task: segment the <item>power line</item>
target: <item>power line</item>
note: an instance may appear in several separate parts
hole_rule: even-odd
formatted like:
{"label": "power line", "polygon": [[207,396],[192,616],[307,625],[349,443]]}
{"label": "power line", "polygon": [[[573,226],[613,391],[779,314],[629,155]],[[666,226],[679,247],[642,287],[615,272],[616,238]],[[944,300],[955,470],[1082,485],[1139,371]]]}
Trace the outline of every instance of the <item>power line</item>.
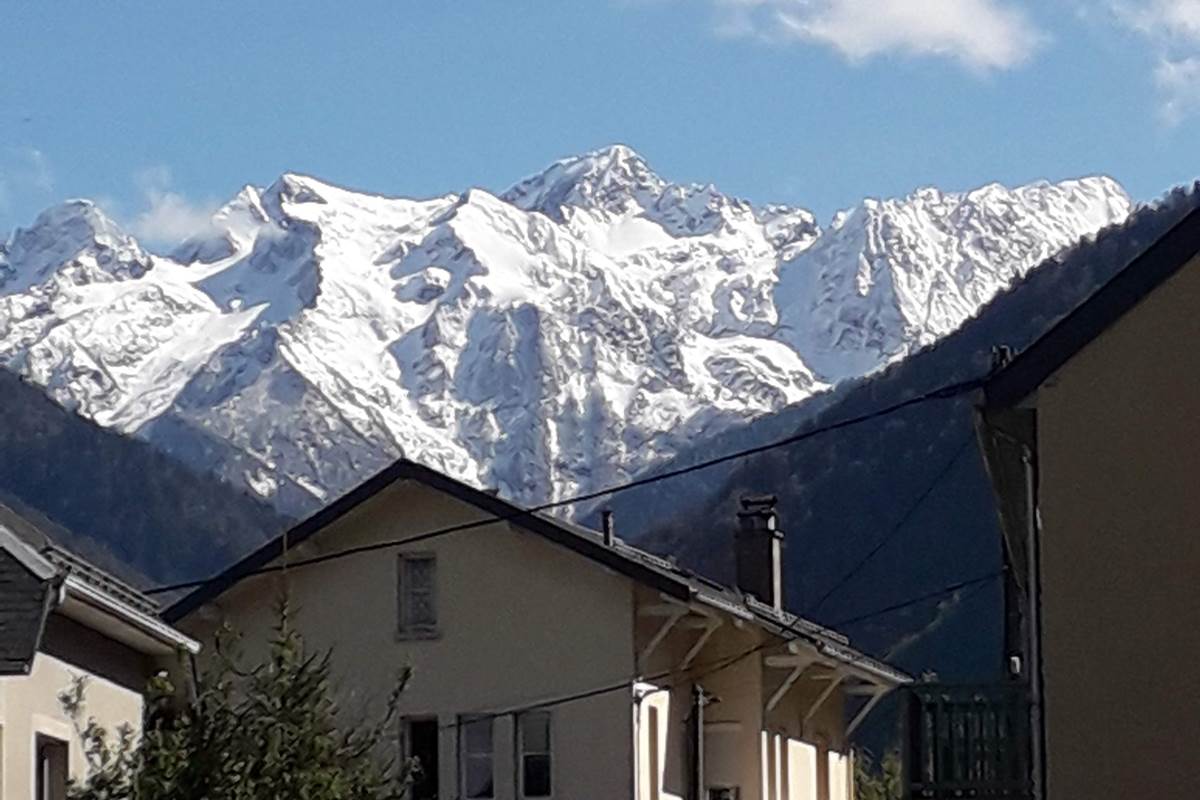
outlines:
{"label": "power line", "polygon": [[[977,388],[983,381],[976,379],[946,386],[871,412],[813,428],[766,444],[737,451],[694,464],[599,490],[472,522],[449,526],[397,540],[370,544],[279,565],[265,567],[249,572],[247,576],[312,565],[365,552],[424,541],[453,533],[520,518],[555,508],[612,494],[651,484],[797,443],[829,431],[850,427],[928,401],[955,397]],[[641,681],[658,681],[677,675],[696,681],[727,668],[778,643],[767,641],[722,660],[717,660],[712,668],[696,674],[690,669],[665,671],[649,676],[638,676],[615,683],[562,696],[551,697],[498,711],[471,716],[472,720],[495,718],[574,702],[626,689]],[[816,604],[815,609],[879,551],[886,541],[898,531],[944,477],[971,440],[969,436],[956,453],[880,542]],[[1000,575],[1001,571],[951,585],[878,610],[834,623],[831,627],[852,624],[880,616],[990,580]],[[147,595],[200,586],[208,582],[210,578],[146,590]],[[784,626],[788,632],[801,636],[808,635],[792,625]]]}
{"label": "power line", "polygon": [[[648,683],[665,679],[676,675],[697,681],[728,668],[760,651],[777,645],[773,642],[765,642],[754,647],[711,662],[711,668],[697,674],[688,669],[672,669],[646,676],[641,675],[599,687],[574,693],[525,703],[518,706],[510,706],[502,710],[483,713],[460,715],[466,717],[465,723],[486,720],[554,707],[628,689],[640,682]],[[458,728],[460,723],[456,722],[440,726],[444,729]],[[668,687],[655,688],[676,688],[672,685]]]}
{"label": "power line", "polygon": [[[297,569],[344,557],[426,541],[453,533],[518,519],[558,508],[615,494],[711,468],[723,464],[796,444],[824,433],[851,427],[926,402],[956,397],[979,388],[985,382],[981,377],[965,381],[952,383],[876,410],[815,427],[771,442],[735,451],[686,466],[627,481],[599,490],[583,493],[505,514],[489,516],[480,520],[450,526],[399,539],[373,543],[291,562],[288,568]],[[221,576],[217,576],[144,589],[143,594],[152,595],[199,587]],[[259,568],[238,577],[272,573],[280,570],[279,564]]]}
{"label": "power line", "polygon": [[[257,574],[310,565],[369,551],[427,540],[460,531],[509,520],[651,484],[796,443],[828,431],[849,427],[929,400],[952,398],[978,387],[982,381],[975,380],[949,385],[872,412],[814,428],[776,441],[605,489],[473,522],[450,526],[398,540],[367,545],[272,567],[265,567],[247,574]],[[676,676],[697,681],[728,668],[765,649],[779,645],[773,641],[766,641],[717,662],[699,674],[690,669],[673,669],[647,676],[640,675],[614,683],[569,694],[546,698],[497,711],[467,716],[470,721],[487,720],[562,705],[632,688],[638,682],[655,682]],[[814,610],[854,576],[903,526],[950,470],[970,442],[968,436],[952,457],[881,540],[813,606]],[[951,585],[868,613],[834,623],[833,627],[851,624],[884,615],[991,580],[1000,575],[1001,571]],[[206,579],[147,590],[148,595],[203,585]],[[792,624],[785,626],[787,631],[798,636],[807,635]],[[444,728],[458,727],[463,720],[457,720]]]}
{"label": "power line", "polygon": [[[625,680],[565,695],[559,695],[510,707],[497,711],[464,715],[471,721],[486,720],[549,708],[627,689],[639,682],[653,682],[676,676],[697,681],[728,668],[763,650],[778,646],[778,642],[768,641],[726,657],[709,662],[712,667],[696,674],[690,669],[675,668],[650,675],[637,675]],[[927,593],[878,610],[839,622],[834,626],[854,623],[885,615],[922,602],[958,592],[967,587],[982,584],[1003,574],[1002,570],[978,577],[954,583],[933,592]],[[807,634],[788,624],[785,628],[790,632],[802,636]],[[445,729],[458,727],[459,722],[440,726]],[[864,655],[852,658],[852,663],[864,660]]]}
{"label": "power line", "polygon": [[926,601],[959,591],[964,588],[996,579],[1004,574],[1006,570],[1002,569],[975,578],[953,584],[933,592],[916,597],[864,614],[853,617],[842,619],[828,625],[828,627],[836,628],[860,622],[910,607]]}
{"label": "power line", "polygon": [[972,441],[973,436],[969,435],[964,438],[951,457],[938,471],[928,485],[914,500],[896,522],[877,542],[872,548],[811,606],[804,612],[804,616],[815,612],[833,595],[855,577],[883,548],[904,526],[947,475],[960,458],[967,450]]}

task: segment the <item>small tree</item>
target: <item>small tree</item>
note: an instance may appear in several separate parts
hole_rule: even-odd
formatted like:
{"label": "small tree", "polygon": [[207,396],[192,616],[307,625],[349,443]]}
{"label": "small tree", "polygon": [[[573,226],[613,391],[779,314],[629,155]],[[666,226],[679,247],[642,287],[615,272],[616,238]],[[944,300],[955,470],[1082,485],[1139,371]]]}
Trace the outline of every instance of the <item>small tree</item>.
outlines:
{"label": "small tree", "polygon": [[310,798],[314,800],[382,800],[404,796],[411,770],[396,757],[389,735],[408,672],[402,671],[380,719],[367,725],[347,725],[331,696],[330,652],[308,654],[301,636],[289,626],[287,600],[281,601],[266,660],[247,670],[234,652],[237,637],[227,628],[218,635],[211,665],[199,682],[195,698],[179,709],[174,688],[164,675],[150,682],[143,732],[139,738],[127,727],[117,731],[115,737],[93,720],[83,722],[86,682],[81,680],[60,696],[80,735],[89,767],[88,776],[68,789],[71,800],[277,800],[281,798]]}
{"label": "small tree", "polygon": [[870,751],[861,750],[857,753],[854,762],[855,795],[858,800],[901,800],[904,791],[902,759],[898,750],[892,749],[885,754],[877,766]]}

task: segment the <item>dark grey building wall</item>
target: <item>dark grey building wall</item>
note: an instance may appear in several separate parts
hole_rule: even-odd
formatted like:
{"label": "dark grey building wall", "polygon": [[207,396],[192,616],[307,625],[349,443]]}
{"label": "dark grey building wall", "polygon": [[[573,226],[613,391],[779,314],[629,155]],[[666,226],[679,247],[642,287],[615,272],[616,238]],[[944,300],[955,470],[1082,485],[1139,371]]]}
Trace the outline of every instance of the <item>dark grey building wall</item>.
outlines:
{"label": "dark grey building wall", "polygon": [[0,548],[0,675],[23,674],[27,672],[38,647],[48,606],[49,593],[52,589],[50,583],[41,580],[35,576],[11,554]]}

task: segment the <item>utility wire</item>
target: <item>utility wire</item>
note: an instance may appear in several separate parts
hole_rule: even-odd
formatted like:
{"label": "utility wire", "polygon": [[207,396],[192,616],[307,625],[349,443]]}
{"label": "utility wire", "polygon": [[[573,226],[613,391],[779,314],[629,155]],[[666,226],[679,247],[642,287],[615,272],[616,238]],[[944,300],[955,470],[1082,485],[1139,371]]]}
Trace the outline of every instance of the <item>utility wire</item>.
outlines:
{"label": "utility wire", "polygon": [[[641,682],[651,683],[675,676],[688,677],[693,681],[697,681],[728,668],[762,650],[778,644],[774,642],[766,642],[746,650],[709,662],[710,668],[696,674],[690,669],[672,669],[646,676],[640,675],[600,687],[525,703],[518,706],[512,706],[496,711],[465,715],[462,723],[456,722],[439,726],[443,729],[457,728],[462,724],[467,724],[554,707],[628,689]],[[675,683],[667,687],[656,687],[656,689],[675,688]]]}
{"label": "utility wire", "polygon": [[831,628],[837,628],[871,619],[916,605],[922,602],[956,592],[968,587],[996,579],[1005,573],[1004,568],[978,577],[950,585],[936,591],[925,594],[879,609],[860,615],[839,620],[828,625]]}
{"label": "utility wire", "polygon": [[[982,385],[982,379],[975,379],[945,386],[874,411],[810,429],[781,439],[603,489],[468,523],[449,526],[397,540],[366,545],[289,563],[286,554],[286,531],[284,561],[281,566],[267,566],[246,574],[262,574],[316,564],[365,552],[428,540],[452,533],[510,520],[656,483],[797,443],[824,433],[860,424],[930,400],[947,399],[967,393]],[[691,668],[667,670],[650,676],[638,676],[612,684],[479,715],[471,715],[470,721],[486,720],[561,705],[628,689],[638,682],[660,681],[675,676],[697,681],[728,668],[765,649],[776,646],[777,642],[769,640],[724,659],[720,659],[709,669],[696,674]],[[812,607],[817,608],[861,569],[906,522],[948,472],[969,443],[969,437],[940,472],[875,547]],[[941,589],[868,613],[834,623],[834,627],[865,621],[993,579],[1003,574],[1002,570],[981,577],[955,583]],[[149,588],[144,594],[157,594],[197,587],[214,578]],[[785,626],[788,631],[799,636],[807,635],[792,624]],[[463,722],[458,720],[444,727],[459,727]],[[861,661],[865,657],[857,656],[851,661]]]}
{"label": "utility wire", "polygon": [[[611,495],[711,468],[715,466],[799,443],[824,433],[851,427],[928,401],[954,398],[981,387],[985,379],[975,378],[970,380],[952,383],[876,410],[815,427],[760,445],[735,451],[689,465],[617,484],[604,488],[500,515],[493,515],[476,521],[449,526],[400,539],[373,543],[291,562],[289,568],[296,569],[367,552],[421,542],[458,532],[486,526],[498,522],[511,521],[554,509]],[[144,589],[143,594],[152,595],[199,587],[221,576],[217,576]],[[269,565],[249,572],[239,578],[279,571],[280,565]]]}
{"label": "utility wire", "polygon": [[[507,708],[501,711],[470,715],[470,721],[485,720],[546,708],[599,696],[629,688],[636,682],[656,682],[676,675],[696,681],[727,668],[758,652],[777,645],[774,641],[767,641],[724,659],[714,660],[712,668],[696,674],[690,669],[672,669],[648,676],[637,676],[624,681],[563,696],[559,696]],[[812,609],[819,607],[839,586],[847,581],[866,563],[902,528],[911,516],[949,472],[971,443],[972,437],[968,435],[930,483],[882,538],[878,544],[828,592]],[[934,599],[953,594],[972,586],[982,589],[986,583],[1004,574],[1004,569],[978,577],[953,583],[940,589],[901,601],[871,612],[842,620],[827,626],[831,628],[867,621]],[[809,634],[797,629],[794,623],[785,627],[789,632],[802,636]],[[442,727],[447,728],[458,727],[456,723]]]}
{"label": "utility wire", "polygon": [[[675,676],[697,681],[728,668],[763,650],[778,646],[779,642],[767,641],[735,654],[708,662],[709,668],[697,673],[691,668],[666,670],[650,675],[638,675],[622,681],[566,695],[559,695],[518,705],[507,707],[502,710],[468,715],[462,724],[476,721],[493,719],[558,706],[628,689],[638,682],[650,683]],[[924,594],[881,609],[836,623],[840,625],[855,623],[885,615],[922,602],[958,592],[967,587],[982,584],[1001,575],[1005,571],[1001,570],[983,576],[951,584],[936,591]],[[456,722],[440,726],[444,729],[457,728],[460,723]],[[791,626],[787,626],[789,631],[798,634],[807,634]],[[867,657],[854,657],[851,662],[863,661]],[[669,687],[658,688],[675,688],[674,684]]]}
{"label": "utility wire", "polygon": [[913,515],[919,509],[967,450],[973,439],[972,435],[967,435],[963,440],[946,463],[941,467],[927,486],[912,502],[896,522],[858,562],[852,567],[812,605],[803,613],[804,617],[815,612],[833,595],[848,583],[898,534]]}

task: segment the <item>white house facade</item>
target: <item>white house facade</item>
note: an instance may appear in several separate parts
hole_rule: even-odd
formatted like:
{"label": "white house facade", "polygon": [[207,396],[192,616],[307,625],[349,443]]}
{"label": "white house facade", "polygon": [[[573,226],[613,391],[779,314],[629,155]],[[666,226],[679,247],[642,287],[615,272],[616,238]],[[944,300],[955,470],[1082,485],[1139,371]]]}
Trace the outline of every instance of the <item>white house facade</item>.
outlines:
{"label": "white house facade", "polygon": [[284,584],[295,609],[293,621],[311,648],[331,649],[340,706],[358,719],[380,712],[402,669],[412,667],[411,679],[402,695],[397,747],[422,765],[413,798],[708,798],[840,800],[851,795],[847,736],[884,693],[909,680],[904,674],[854,650],[843,636],[786,613],[779,607],[778,534],[766,505],[748,505],[738,546],[748,587],[738,590],[712,583],[608,536],[526,511],[418,465],[403,460],[186,597],[166,612],[166,618],[203,642],[225,621],[241,632],[247,650],[264,643]]}
{"label": "white house facade", "polygon": [[84,714],[112,732],[126,725],[136,732],[142,724],[144,688],[157,671],[174,667],[180,654],[196,653],[200,645],[161,621],[151,600],[46,538],[39,530],[0,505],[0,797],[39,800],[63,800],[69,779],[84,779],[88,766],[76,726],[59,697],[84,681]]}

